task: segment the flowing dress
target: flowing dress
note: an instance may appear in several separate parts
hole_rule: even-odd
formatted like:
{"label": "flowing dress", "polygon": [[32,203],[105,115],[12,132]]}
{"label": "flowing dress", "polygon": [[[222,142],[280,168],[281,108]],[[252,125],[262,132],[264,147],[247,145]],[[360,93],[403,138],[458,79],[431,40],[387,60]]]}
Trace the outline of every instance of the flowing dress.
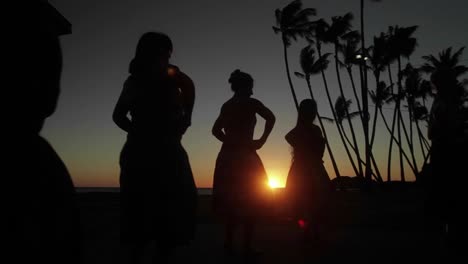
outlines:
{"label": "flowing dress", "polygon": [[122,224],[121,235],[123,240],[155,240],[175,245],[188,243],[193,238],[195,229],[197,192],[187,154],[182,145],[179,129],[183,111],[178,99],[178,91],[175,80],[168,76],[152,77],[130,76],[124,85],[123,96],[129,96],[131,103],[130,113],[132,122],[132,126],[120,156],[121,173],[120,177]]}
{"label": "flowing dress", "polygon": [[268,196],[267,177],[264,166],[253,145],[253,140],[254,130],[256,123],[256,110],[259,104],[261,104],[258,100],[250,98],[246,99],[232,98],[225,103],[222,107],[220,117],[226,137],[217,158],[215,167],[213,185],[213,204],[215,213],[222,218],[234,220],[244,220],[260,216],[266,209]]}
{"label": "flowing dress", "polygon": [[331,189],[331,182],[327,173],[323,165],[322,157],[324,152],[325,142],[322,136],[320,128],[315,125],[308,126],[296,127],[287,134],[286,138],[293,148],[293,159],[288,176],[286,184],[286,194],[291,211],[292,217],[299,219],[309,219],[322,217],[328,201]]}

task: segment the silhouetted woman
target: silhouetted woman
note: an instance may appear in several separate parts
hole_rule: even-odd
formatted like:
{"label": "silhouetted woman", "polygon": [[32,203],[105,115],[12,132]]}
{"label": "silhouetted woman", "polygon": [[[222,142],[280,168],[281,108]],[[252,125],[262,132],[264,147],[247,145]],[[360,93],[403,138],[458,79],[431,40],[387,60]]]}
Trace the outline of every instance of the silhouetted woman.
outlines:
{"label": "silhouetted woman", "polygon": [[[264,209],[266,196],[267,182],[267,176],[261,160],[255,151],[264,145],[275,123],[275,115],[257,99],[251,98],[253,87],[253,80],[250,75],[239,70],[234,70],[229,79],[234,96],[222,105],[220,114],[214,124],[212,131],[213,135],[223,143],[217,158],[215,167],[213,188],[214,210],[226,222],[225,249],[232,254],[232,243],[234,230],[238,225],[242,225],[244,232],[244,252],[248,255],[254,253],[251,247],[255,222],[259,212]],[[256,113],[266,120],[264,132],[260,139],[253,139],[256,122]]]}
{"label": "silhouetted woman", "polygon": [[311,99],[305,99],[300,104],[297,122],[296,126],[284,136],[293,149],[293,159],[286,183],[287,200],[290,205],[291,212],[293,217],[304,230],[305,239],[317,238],[319,225],[323,216],[330,190],[331,184],[329,177],[323,165],[322,159],[325,146],[325,141],[322,135],[320,128],[313,123],[317,116],[317,106],[315,101]]}
{"label": "silhouetted woman", "polygon": [[113,114],[113,120],[122,129],[127,132],[127,140],[122,150],[120,158],[121,173],[120,177],[122,222],[122,241],[131,247],[132,261],[138,262],[142,255],[144,246],[156,240],[157,250],[156,260],[166,260],[170,251],[179,245],[187,243],[193,238],[195,225],[196,189],[187,155],[181,144],[181,138],[190,124],[194,100],[194,85],[190,78],[168,62],[172,52],[172,43],[169,37],[163,33],[149,32],[140,37],[136,50],[136,54],[129,67],[130,76],[126,80]]}

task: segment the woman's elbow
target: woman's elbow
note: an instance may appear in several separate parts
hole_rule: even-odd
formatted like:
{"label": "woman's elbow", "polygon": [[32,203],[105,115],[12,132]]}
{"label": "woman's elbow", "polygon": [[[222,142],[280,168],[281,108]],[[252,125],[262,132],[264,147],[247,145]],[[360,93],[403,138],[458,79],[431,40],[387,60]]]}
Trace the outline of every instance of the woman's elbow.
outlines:
{"label": "woman's elbow", "polygon": [[219,128],[213,127],[211,131],[211,132],[213,136],[218,137],[220,133],[220,132]]}
{"label": "woman's elbow", "polygon": [[273,125],[275,124],[276,120],[276,118],[274,114],[271,114],[269,118],[269,122]]}
{"label": "woman's elbow", "polygon": [[115,124],[118,125],[119,125],[121,119],[119,114],[118,113],[114,111],[112,115],[112,119]]}
{"label": "woman's elbow", "polygon": [[112,114],[112,119],[113,121],[117,126],[123,128],[121,127],[125,126],[126,121],[127,117],[122,113],[118,111],[114,111],[113,116]]}

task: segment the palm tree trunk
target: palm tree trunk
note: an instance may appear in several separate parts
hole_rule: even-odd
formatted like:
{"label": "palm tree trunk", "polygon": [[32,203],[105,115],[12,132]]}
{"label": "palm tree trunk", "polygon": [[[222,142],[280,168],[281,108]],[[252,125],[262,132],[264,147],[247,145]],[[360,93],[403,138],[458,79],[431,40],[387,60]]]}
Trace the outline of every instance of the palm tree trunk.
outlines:
{"label": "palm tree trunk", "polygon": [[[397,108],[395,104],[395,108],[393,113],[391,129],[391,135],[390,139],[388,156],[387,169],[387,181],[390,182],[391,180],[391,163],[392,157],[393,151],[392,153],[393,143],[393,137],[395,128],[395,124],[397,112]],[[393,86],[394,84],[392,77],[391,69],[391,65],[389,63],[387,66],[390,84],[392,88],[392,94],[394,94]]]}
{"label": "palm tree trunk", "polygon": [[[339,125],[337,124],[336,124],[338,131],[344,147],[349,159],[354,171],[357,176],[358,174],[359,176],[358,171],[351,154],[348,147],[346,143],[342,132]],[[328,101],[331,108],[332,114],[335,121],[337,120],[337,116],[335,112],[329,91],[327,82],[325,74],[323,69],[322,68],[321,72],[327,96]],[[322,57],[320,43],[321,42],[317,39],[316,43],[317,49],[319,55],[319,59],[323,58]]]}
{"label": "palm tree trunk", "polygon": [[395,137],[391,131],[391,130],[389,127],[385,117],[383,114],[382,110],[380,108],[380,113],[384,122],[385,126],[390,134],[390,135],[393,139],[397,145],[401,150],[402,155],[406,160],[410,167],[413,171],[415,174],[416,172],[416,170],[412,165],[408,156],[401,146],[401,144]]}
{"label": "palm tree trunk", "polygon": [[414,149],[413,127],[413,121],[414,111],[413,107],[414,103],[414,98],[410,95],[408,95],[407,98],[408,107],[409,123],[409,128],[410,150],[412,155],[413,165],[416,169],[417,167],[418,169],[414,151],[415,147]]}
{"label": "palm tree trunk", "polygon": [[[375,160],[375,158],[372,152],[371,153],[371,157],[372,165],[374,166],[376,173],[372,172],[372,174],[378,182],[383,182],[380,171]],[[345,133],[344,135],[346,140],[353,150],[354,151],[356,151],[356,149],[354,149],[353,144],[352,144],[350,139],[349,138]],[[359,158],[358,162],[364,165],[365,165],[365,162],[359,157],[357,158]],[[342,130],[344,130],[343,126],[340,122],[340,126]]]}
{"label": "palm tree trunk", "polygon": [[[341,177],[341,175],[338,169],[338,167],[335,159],[330,146],[328,140],[327,134],[320,115],[318,111],[317,112],[317,117],[319,121],[320,126],[323,132],[324,137],[326,145],[327,150],[329,154],[332,164],[333,167],[337,178]],[[307,85],[310,93],[311,98],[315,101],[314,95],[313,94],[309,78],[306,78]]]}
{"label": "palm tree trunk", "polygon": [[[376,127],[377,120],[378,114],[378,106],[376,103],[375,107],[374,114],[373,126],[372,131],[370,144],[371,148],[372,149],[375,137]],[[380,79],[379,74],[375,74],[376,86],[376,96],[378,95],[377,92],[378,92],[379,80]]]}
{"label": "palm tree trunk", "polygon": [[[367,84],[367,71],[364,66],[363,73],[363,78],[361,79],[362,91],[362,99],[364,115],[365,116],[364,121],[364,129],[365,145],[366,149],[365,153],[366,157],[366,166],[365,177],[370,184],[371,176],[370,156],[371,152],[369,138],[369,127],[368,108],[368,104],[367,95],[368,91]],[[361,48],[363,53],[367,50],[365,48],[365,42],[364,19],[364,0],[361,0],[361,44],[362,44]],[[365,54],[363,54],[364,58]]]}
{"label": "palm tree trunk", "polygon": [[353,93],[354,94],[358,109],[362,124],[363,126],[363,115],[360,100],[357,94],[356,88],[353,75],[352,74],[351,68],[347,68],[347,71],[352,85]]}
{"label": "palm tree trunk", "polygon": [[420,128],[419,124],[419,120],[417,119],[414,121],[416,122],[416,126],[418,134],[418,137],[422,153],[424,161],[426,156],[426,151],[424,147],[423,138],[422,140],[423,135]]}
{"label": "palm tree trunk", "polygon": [[296,108],[297,112],[299,108],[298,100],[295,92],[294,89],[291,78],[290,73],[289,65],[288,61],[287,48],[286,44],[283,40],[283,42],[284,58],[286,67],[286,71],[289,84],[294,101]]}
{"label": "palm tree trunk", "polygon": [[[408,133],[408,131],[406,128],[406,126],[402,116],[400,116],[401,124],[401,126],[403,129],[404,134],[409,148],[413,164],[414,167],[417,168],[417,165],[414,153],[414,149],[413,144],[411,137],[412,135]],[[410,125],[411,127],[411,123],[410,121]]]}
{"label": "palm tree trunk", "polygon": [[399,148],[400,147],[399,157],[400,171],[401,181],[405,183],[405,173],[403,163],[403,159],[402,155],[403,149],[401,143],[402,143],[401,138],[401,124],[402,120],[401,116],[401,102],[400,98],[402,93],[402,85],[401,80],[402,82],[401,73],[401,59],[399,55],[398,58],[398,92],[396,104],[397,112],[398,110],[397,117],[397,130],[398,142],[400,142]]}
{"label": "palm tree trunk", "polygon": [[[346,106],[345,111],[348,123],[351,133],[355,150],[355,153],[358,161],[360,158],[360,153],[356,138],[356,137],[353,125],[351,121],[351,120],[348,108]],[[341,95],[345,101],[345,97],[343,88],[341,80],[341,77],[339,69],[338,56],[338,45],[339,44],[335,43],[335,65],[337,76],[338,83]],[[359,161],[358,163],[359,175],[363,176],[363,172],[361,163]],[[343,133],[346,134],[345,130],[343,130]]]}

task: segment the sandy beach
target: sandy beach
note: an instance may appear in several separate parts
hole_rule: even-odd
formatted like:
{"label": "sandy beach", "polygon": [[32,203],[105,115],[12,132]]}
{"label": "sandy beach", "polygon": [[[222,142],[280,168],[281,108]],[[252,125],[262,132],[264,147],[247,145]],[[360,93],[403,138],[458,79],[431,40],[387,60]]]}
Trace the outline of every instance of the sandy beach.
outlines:
{"label": "sandy beach", "polygon": [[[300,242],[300,230],[294,222],[279,215],[265,220],[259,223],[255,242],[256,248],[263,253],[255,263],[341,263],[348,262],[371,263],[403,263],[419,261],[423,258],[428,257],[433,260],[441,257],[440,248],[437,241],[428,242],[423,229],[422,199],[419,190],[406,190],[377,192],[368,194],[358,192],[344,191],[336,192],[323,237],[320,243],[304,245]],[[78,194],[84,228],[84,263],[122,263],[122,251],[119,244],[119,192],[85,192]],[[198,221],[196,237],[191,245],[178,249],[171,260],[171,263],[243,263],[244,259],[238,254],[232,257],[225,256],[222,251],[223,231],[221,223],[216,219],[211,210],[211,195],[199,195]],[[431,248],[425,248],[429,244]]]}

